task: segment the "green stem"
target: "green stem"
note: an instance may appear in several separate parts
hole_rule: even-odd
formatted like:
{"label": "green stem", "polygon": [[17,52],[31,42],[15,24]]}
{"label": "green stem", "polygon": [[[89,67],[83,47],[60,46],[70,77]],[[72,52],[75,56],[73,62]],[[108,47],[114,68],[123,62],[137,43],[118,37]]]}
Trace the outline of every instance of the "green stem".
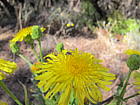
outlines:
{"label": "green stem", "polygon": [[125,83],[121,92],[118,100],[117,105],[120,105],[122,102],[124,95],[126,91],[126,88],[128,84],[128,82],[130,78],[132,71],[133,70],[129,70],[129,72],[126,78],[126,79]]}
{"label": "green stem", "polygon": [[15,101],[18,105],[23,105],[16,97],[8,88],[2,80],[0,80],[0,85],[5,92]]}
{"label": "green stem", "polygon": [[71,105],[76,105],[75,100],[76,99],[73,100]]}
{"label": "green stem", "polygon": [[38,40],[40,52],[40,61],[43,62],[43,54],[41,44],[41,42],[39,38]]}
{"label": "green stem", "polygon": [[123,97],[126,91],[126,88],[128,84],[128,82],[130,78],[132,71],[133,70],[129,70],[129,72],[126,78],[126,81],[123,88],[121,93],[120,96],[120,97],[124,98]]}
{"label": "green stem", "polygon": [[40,60],[37,53],[35,49],[34,44],[31,44],[31,48],[38,62],[39,60],[40,62]]}
{"label": "green stem", "polygon": [[30,105],[29,102],[28,94],[26,86],[22,83],[22,82],[18,81],[23,88],[24,92],[24,96],[25,98],[24,99],[25,105]]}
{"label": "green stem", "polygon": [[137,94],[134,94],[123,99],[125,101],[136,96],[140,95],[139,93],[135,93]]}
{"label": "green stem", "polygon": [[27,59],[24,55],[20,54],[17,56],[20,56],[31,68],[32,64],[28,59],[28,57]]}
{"label": "green stem", "polygon": [[[36,89],[36,91],[38,94],[39,101],[41,101],[43,105],[47,105],[45,103],[45,101],[44,97],[41,91],[36,85],[37,82],[34,78],[32,81]],[[36,74],[33,74],[33,78],[37,76]]]}

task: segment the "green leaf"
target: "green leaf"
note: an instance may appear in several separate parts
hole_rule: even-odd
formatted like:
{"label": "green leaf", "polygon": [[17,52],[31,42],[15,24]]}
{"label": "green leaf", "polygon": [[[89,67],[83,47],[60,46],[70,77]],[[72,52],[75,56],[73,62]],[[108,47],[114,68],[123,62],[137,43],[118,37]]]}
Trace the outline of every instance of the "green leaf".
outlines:
{"label": "green leaf", "polygon": [[108,104],[106,105],[117,105],[117,101],[118,100],[114,99]]}
{"label": "green leaf", "polygon": [[119,96],[122,90],[124,83],[124,79],[120,79],[120,84],[119,84],[117,89],[116,96]]}
{"label": "green leaf", "polygon": [[69,105],[78,105],[77,99],[73,96],[75,96],[74,91],[73,89],[72,89],[70,97],[70,101]]}
{"label": "green leaf", "polygon": [[48,105],[56,105],[56,102],[54,100],[46,99],[45,100],[45,104]]}
{"label": "green leaf", "polygon": [[10,44],[10,48],[13,54],[19,53],[20,48],[19,47],[17,44],[18,43],[15,43],[11,42]]}
{"label": "green leaf", "polygon": [[59,43],[56,45],[56,49],[58,52],[62,52],[60,51],[64,50],[64,46],[63,43]]}

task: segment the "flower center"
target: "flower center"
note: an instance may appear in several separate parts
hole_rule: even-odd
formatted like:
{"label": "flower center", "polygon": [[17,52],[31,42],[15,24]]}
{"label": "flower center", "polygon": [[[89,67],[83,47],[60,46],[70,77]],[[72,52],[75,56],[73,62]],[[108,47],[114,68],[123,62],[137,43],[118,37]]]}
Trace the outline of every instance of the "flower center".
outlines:
{"label": "flower center", "polygon": [[82,72],[82,68],[78,65],[76,64],[72,64],[72,66],[70,72],[73,74],[78,74]]}
{"label": "flower center", "polygon": [[85,70],[86,72],[87,67],[86,69],[87,65],[88,64],[80,59],[72,59],[67,62],[68,63],[67,68],[68,68],[68,72],[73,75],[77,75],[83,73]]}

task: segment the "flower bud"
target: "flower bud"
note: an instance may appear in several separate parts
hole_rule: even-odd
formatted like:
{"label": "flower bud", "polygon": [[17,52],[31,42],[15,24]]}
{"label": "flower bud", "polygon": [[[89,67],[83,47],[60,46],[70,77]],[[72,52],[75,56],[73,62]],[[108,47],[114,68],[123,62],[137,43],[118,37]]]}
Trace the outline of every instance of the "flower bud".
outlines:
{"label": "flower bud", "polygon": [[140,55],[139,55],[134,54],[130,56],[127,61],[127,66],[128,66],[130,70],[138,70],[140,67]]}
{"label": "flower bud", "polygon": [[32,43],[33,45],[34,40],[32,39],[30,35],[27,35],[24,40],[25,40],[25,42],[31,45]]}
{"label": "flower bud", "polygon": [[13,54],[14,53],[15,54],[19,52],[19,50],[20,50],[18,45],[16,44],[18,43],[10,43],[10,48]]}
{"label": "flower bud", "polygon": [[38,39],[42,36],[42,34],[41,30],[39,26],[36,25],[32,27],[32,33],[31,38],[35,40]]}

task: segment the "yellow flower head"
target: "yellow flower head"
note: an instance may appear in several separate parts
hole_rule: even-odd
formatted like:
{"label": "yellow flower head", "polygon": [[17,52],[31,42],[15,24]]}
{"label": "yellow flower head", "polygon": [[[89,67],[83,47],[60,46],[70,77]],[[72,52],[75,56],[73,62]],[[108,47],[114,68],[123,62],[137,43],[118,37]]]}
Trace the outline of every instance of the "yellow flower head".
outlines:
{"label": "yellow flower head", "polygon": [[5,79],[7,73],[8,74],[12,74],[17,68],[17,67],[16,63],[10,61],[6,61],[2,59],[0,59],[0,80]]}
{"label": "yellow flower head", "polygon": [[140,51],[129,49],[124,52],[124,53],[128,55],[135,55],[133,54],[137,55],[140,55]]}
{"label": "yellow flower head", "polygon": [[[133,76],[135,81],[134,84],[136,87],[136,88],[140,90],[140,72],[134,72]],[[140,94],[140,91],[139,92]]]}
{"label": "yellow flower head", "polygon": [[63,50],[63,51],[57,54],[57,55],[53,53],[46,56],[48,58],[47,61],[47,62],[35,65],[38,69],[39,70],[34,70],[34,73],[36,73],[39,75],[34,78],[37,80],[39,80],[38,87],[43,89],[44,92],[48,92],[47,93],[45,97],[48,98],[52,98],[56,93],[60,92],[61,94],[58,104],[59,105],[68,105],[69,103],[70,96],[72,92],[73,91],[75,95],[74,96],[77,101],[78,99],[78,105],[84,105],[84,99],[86,98],[92,102],[95,103],[102,101],[102,95],[100,90],[101,88],[106,90],[110,90],[109,89],[106,85],[110,85],[112,82],[109,81],[115,79],[115,75],[110,73],[106,73],[108,72],[108,69],[104,67],[100,64],[101,60],[97,59],[92,55],[89,53],[85,53],[77,50],[77,49],[73,51],[71,51]]}
{"label": "yellow flower head", "polygon": [[[14,42],[14,43],[18,41],[23,41],[28,35],[32,35],[32,27],[33,27],[35,26],[30,26],[22,29],[17,33],[16,33],[15,37],[10,41],[13,42]],[[44,32],[46,29],[47,28],[41,27],[41,31]]]}

